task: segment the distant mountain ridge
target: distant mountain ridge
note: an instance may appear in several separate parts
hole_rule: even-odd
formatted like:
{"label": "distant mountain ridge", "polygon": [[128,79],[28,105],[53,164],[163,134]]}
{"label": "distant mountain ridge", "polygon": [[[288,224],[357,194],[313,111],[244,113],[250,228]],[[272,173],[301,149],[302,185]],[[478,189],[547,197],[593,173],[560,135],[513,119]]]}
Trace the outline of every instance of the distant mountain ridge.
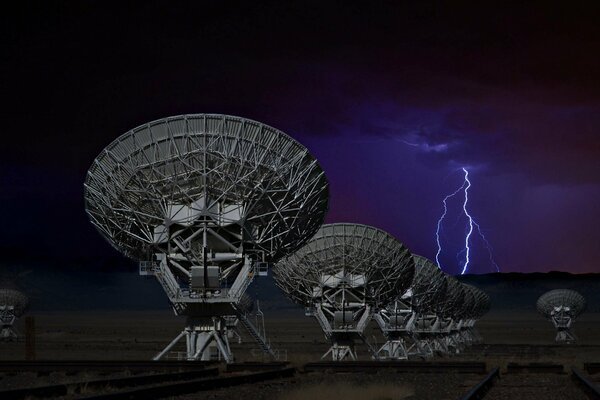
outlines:
{"label": "distant mountain ridge", "polygon": [[[134,271],[117,271],[83,266],[72,266],[61,268],[37,264],[24,266],[10,266],[0,265],[0,271],[12,270],[14,275],[22,275],[14,284],[31,298],[31,312],[103,310],[170,310],[167,298],[154,277],[141,277]],[[477,275],[467,275],[456,277],[462,282],[474,285],[487,292],[491,298],[493,310],[535,310],[535,303],[538,297],[549,290],[560,288],[578,290],[586,299],[589,312],[600,312],[600,274],[572,274],[564,272],[551,272],[547,273],[496,273]],[[248,289],[248,295],[260,301],[261,308],[265,311],[280,313],[302,313],[302,306],[292,303],[276,286],[272,276],[257,278]]]}
{"label": "distant mountain ridge", "polygon": [[574,274],[557,271],[552,271],[547,273],[496,273],[477,275],[465,275],[456,277],[462,282],[474,285],[485,291],[490,295],[492,303],[492,310],[535,310],[536,301],[541,295],[550,290],[562,288],[576,290],[586,298],[588,312],[600,312],[600,273]]}

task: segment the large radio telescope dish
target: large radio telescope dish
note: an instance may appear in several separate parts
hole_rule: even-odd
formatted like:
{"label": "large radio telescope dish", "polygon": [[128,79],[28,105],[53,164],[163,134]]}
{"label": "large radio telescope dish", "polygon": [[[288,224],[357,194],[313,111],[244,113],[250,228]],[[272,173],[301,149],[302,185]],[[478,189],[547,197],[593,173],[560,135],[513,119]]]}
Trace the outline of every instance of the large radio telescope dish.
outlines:
{"label": "large radio telescope dish", "polygon": [[461,305],[456,311],[455,316],[462,319],[468,319],[473,315],[475,310],[477,306],[477,302],[475,289],[473,286],[461,283],[462,288],[464,297]]}
{"label": "large radio telescope dish", "polygon": [[443,271],[434,263],[425,257],[413,254],[413,258],[415,265],[415,273],[411,287],[412,294],[411,297],[411,304],[415,311],[422,313],[428,312],[435,308],[439,303],[443,301],[447,288],[447,282]]}
{"label": "large radio telescope dish", "polygon": [[537,300],[537,310],[547,318],[550,318],[555,308],[562,307],[568,307],[571,317],[575,318],[585,311],[586,306],[586,302],[584,297],[576,291],[567,289],[556,289],[545,293]]}
{"label": "large radio telescope dish", "polygon": [[568,343],[576,341],[576,337],[571,330],[573,323],[578,316],[585,311],[586,306],[586,302],[583,296],[579,293],[573,290],[563,289],[556,289],[543,294],[538,300],[536,305],[539,312],[546,318],[552,322],[557,331],[555,341],[561,343]]}
{"label": "large radio telescope dish", "polygon": [[307,244],[295,253],[280,261],[274,269],[274,276],[279,287],[293,300],[307,306],[314,302],[315,288],[329,284],[328,280],[341,282],[351,286],[359,280],[364,280],[366,289],[364,301],[370,304],[382,304],[395,297],[397,293],[402,293],[410,286],[414,272],[414,264],[409,251],[404,245],[382,230],[366,225],[342,223],[324,225]]}
{"label": "large radio telescope dish", "polygon": [[465,287],[469,288],[472,292],[474,296],[475,300],[474,305],[470,311],[468,315],[472,318],[479,319],[489,311],[491,304],[489,296],[484,292],[475,286],[464,284]]}
{"label": "large radio telescope dish", "polygon": [[[231,245],[244,249],[246,253],[257,252],[266,260],[276,260],[298,248],[315,233],[324,220],[328,202],[328,185],[322,169],[306,148],[284,133],[261,123],[233,116],[206,114],[195,114],[165,118],[138,127],[122,135],[105,148],[90,167],[85,184],[85,206],[91,221],[112,245],[129,257],[144,261],[156,246],[183,247],[194,254],[195,258],[203,258],[201,238],[191,238],[198,228],[206,225],[218,234],[211,236],[209,246],[213,251],[231,251]],[[222,236],[229,245],[217,237]],[[178,237],[179,243],[170,239]]]}
{"label": "large radio telescope dish", "polygon": [[[254,329],[247,318],[242,296],[255,275],[267,274],[269,264],[297,250],[316,232],[323,222],[328,206],[328,184],[322,169],[306,148],[284,133],[261,123],[233,116],[206,114],[194,114],[166,118],[140,126],[124,134],[108,145],[94,161],[88,172],[85,184],[85,207],[92,223],[113,246],[129,257],[140,260],[140,274],[157,276],[177,314],[188,316],[188,327],[154,358],[161,359],[181,338],[186,337],[187,360],[210,359],[214,354],[209,347],[213,346],[228,363],[233,360],[227,337],[225,317],[236,316],[250,329]],[[254,334],[264,350],[274,355],[268,343],[255,329]]]}
{"label": "large radio telescope dish", "polygon": [[295,253],[279,261],[274,269],[274,275],[277,285],[293,300],[307,307],[308,315],[315,316],[332,345],[324,357],[331,353],[333,361],[340,361],[348,358],[355,359],[354,339],[362,339],[375,357],[375,350],[368,344],[363,332],[372,316],[371,308],[382,306],[407,289],[413,280],[414,270],[414,262],[408,249],[401,243],[385,232],[373,227],[358,224],[338,223],[322,226],[312,239]]}
{"label": "large radio telescope dish", "polygon": [[17,317],[22,316],[26,311],[29,304],[29,300],[27,296],[19,291],[11,289],[0,289],[0,307],[6,306],[12,308],[12,313]]}
{"label": "large radio telescope dish", "polygon": [[465,294],[461,283],[454,277],[449,275],[445,275],[447,283],[447,287],[445,299],[441,302],[438,305],[437,313],[441,316],[447,318],[455,318],[460,315],[462,307],[464,306]]}
{"label": "large radio telescope dish", "polygon": [[27,296],[17,290],[9,289],[0,289],[0,341],[9,341],[16,340],[18,336],[17,332],[13,327],[16,319],[24,314],[27,308],[29,302]]}

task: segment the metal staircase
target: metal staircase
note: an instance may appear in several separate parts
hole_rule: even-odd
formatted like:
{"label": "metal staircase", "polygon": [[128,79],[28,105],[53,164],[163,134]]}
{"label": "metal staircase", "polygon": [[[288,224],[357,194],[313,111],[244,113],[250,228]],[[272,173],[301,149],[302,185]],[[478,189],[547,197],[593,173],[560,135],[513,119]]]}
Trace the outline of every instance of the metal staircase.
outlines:
{"label": "metal staircase", "polygon": [[250,320],[247,315],[243,313],[239,313],[238,316],[239,320],[246,330],[250,335],[259,345],[261,349],[265,354],[269,354],[273,359],[277,359],[276,355],[272,348],[270,344]]}

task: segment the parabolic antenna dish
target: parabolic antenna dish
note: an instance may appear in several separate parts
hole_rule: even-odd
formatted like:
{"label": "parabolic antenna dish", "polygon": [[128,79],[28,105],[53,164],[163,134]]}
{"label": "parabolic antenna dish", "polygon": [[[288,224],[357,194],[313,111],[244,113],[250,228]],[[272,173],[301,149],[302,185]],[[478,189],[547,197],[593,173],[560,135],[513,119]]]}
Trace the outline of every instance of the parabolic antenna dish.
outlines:
{"label": "parabolic antenna dish", "polygon": [[479,307],[481,306],[480,301],[481,297],[477,288],[471,285],[466,284],[462,284],[465,297],[463,305],[460,311],[460,316],[464,319],[468,319],[475,318],[479,311]]}
{"label": "parabolic antenna dish", "polygon": [[122,135],[106,147],[94,161],[88,172],[85,184],[85,207],[91,221],[106,239],[125,255],[140,261],[140,274],[156,276],[177,314],[188,316],[186,329],[154,357],[161,360],[183,337],[186,341],[187,360],[212,360],[217,352],[227,362],[233,361],[226,330],[226,319],[237,316],[260,343],[263,350],[273,356],[273,350],[244,314],[248,311],[243,295],[255,276],[267,275],[271,263],[295,251],[314,235],[323,222],[328,206],[328,185],[324,172],[306,148],[284,133],[261,123],[233,116],[206,114],[195,114],[165,118],[138,127]]}
{"label": "parabolic antenna dish", "polygon": [[438,304],[437,314],[445,318],[455,318],[461,316],[461,311],[464,306],[465,296],[464,289],[461,283],[454,277],[449,275],[445,275],[447,283],[446,295],[443,301]]}
{"label": "parabolic antenna dish", "polygon": [[366,225],[343,223],[337,223],[322,226],[312,239],[295,253],[281,260],[274,268],[274,276],[277,284],[292,300],[305,305],[311,305],[319,292],[316,288],[325,286],[332,287],[343,285],[347,287],[362,286],[366,289],[364,301],[369,304],[384,304],[409,287],[414,276],[414,262],[408,249],[400,242],[382,230]]}
{"label": "parabolic antenna dish", "polygon": [[13,307],[13,314],[17,317],[22,316],[25,312],[28,306],[29,302],[28,297],[19,291],[11,289],[0,289],[0,307],[6,306],[9,307]]}
{"label": "parabolic antenna dish", "polygon": [[489,296],[485,292],[478,288],[474,286],[470,285],[465,285],[470,287],[474,294],[475,298],[475,306],[471,312],[472,318],[479,319],[489,311],[491,304]]}
{"label": "parabolic antenna dish", "polygon": [[411,303],[414,310],[421,313],[425,313],[434,309],[440,302],[444,301],[447,287],[447,282],[444,273],[437,265],[427,258],[413,254],[413,258],[415,265],[415,272],[412,284],[410,289],[412,293],[411,298]]}
{"label": "parabolic antenna dish", "polygon": [[[208,114],[194,114],[165,118],[138,127],[124,134],[108,145],[94,161],[88,172],[85,184],[85,207],[91,221],[111,244],[126,255],[143,261],[159,247],[166,253],[179,252],[186,255],[176,259],[185,270],[203,259],[203,249],[208,248],[212,254],[232,251],[259,254],[263,261],[275,261],[302,246],[319,229],[328,208],[328,184],[322,169],[306,148],[283,132],[258,122],[233,116]],[[208,243],[203,243],[202,236],[198,234],[200,228],[209,231]]]}
{"label": "parabolic antenna dish", "polygon": [[565,289],[555,289],[557,290],[552,290],[542,295],[537,302],[537,310],[547,318],[550,318],[552,313],[556,308],[563,307],[569,307],[569,314],[574,318],[578,316],[585,311],[586,305],[585,298],[579,293],[573,290]]}

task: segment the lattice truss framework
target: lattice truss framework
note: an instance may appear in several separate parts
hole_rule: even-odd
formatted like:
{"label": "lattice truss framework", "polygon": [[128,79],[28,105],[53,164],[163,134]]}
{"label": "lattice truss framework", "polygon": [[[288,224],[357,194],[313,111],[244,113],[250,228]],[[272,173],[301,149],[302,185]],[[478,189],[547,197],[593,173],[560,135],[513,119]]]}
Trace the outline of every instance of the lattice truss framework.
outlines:
{"label": "lattice truss framework", "polygon": [[538,300],[536,304],[538,312],[551,321],[557,330],[557,334],[555,340],[558,342],[572,342],[576,340],[575,335],[570,330],[574,321],[580,315],[585,311],[587,305],[584,297],[579,293],[573,290],[565,289],[556,289],[543,294]]}
{"label": "lattice truss framework", "polygon": [[573,290],[565,289],[556,289],[545,293],[538,299],[536,304],[538,312],[547,318],[550,318],[556,309],[561,307],[568,308],[568,312],[572,319],[576,318],[586,310],[586,302],[584,297],[579,293]]}
{"label": "lattice truss framework", "polygon": [[413,259],[415,263],[415,274],[410,288],[409,293],[405,293],[402,297],[410,299],[409,304],[412,310],[418,313],[427,313],[435,309],[440,303],[444,301],[444,297],[446,293],[447,283],[442,270],[434,263],[425,257],[413,255]]}
{"label": "lattice truss framework", "polygon": [[19,291],[11,289],[0,289],[0,340],[11,340],[16,338],[17,334],[13,327],[13,325],[17,318],[22,316],[27,310],[29,303],[28,297]]}
{"label": "lattice truss framework", "polygon": [[448,347],[461,347],[480,341],[481,338],[474,328],[475,322],[489,310],[490,304],[489,296],[476,287],[460,283],[453,277],[447,275],[433,262],[421,256],[413,255],[415,263],[415,274],[410,289],[398,296],[385,307],[376,311],[374,317],[387,340],[378,352],[378,357],[397,359],[405,359],[411,356],[432,357],[435,351],[448,354]]}
{"label": "lattice truss framework", "polygon": [[295,253],[277,263],[274,269],[274,276],[277,284],[292,300],[305,306],[322,305],[330,313],[344,309],[369,305],[377,306],[385,303],[397,293],[405,291],[411,283],[414,272],[414,266],[409,250],[402,244],[388,234],[376,228],[357,224],[330,224],[323,226],[309,242]]}
{"label": "lattice truss framework", "polygon": [[398,333],[416,329],[416,325],[420,320],[422,325],[425,316],[432,314],[437,306],[445,300],[447,284],[443,271],[434,263],[424,257],[412,254],[415,267],[414,277],[410,287],[407,291],[398,296],[391,302],[384,307],[378,310],[375,318],[388,339],[396,337]]}
{"label": "lattice truss framework", "polygon": [[[137,260],[148,260],[153,253],[166,253],[174,274],[205,262],[204,247],[208,248],[209,256],[218,259],[218,252],[245,254],[268,261],[275,261],[298,248],[315,233],[323,221],[328,205],[328,185],[323,171],[307,149],[281,131],[257,122],[237,117],[207,114],[194,114],[167,118],[152,122],[129,131],[107,146],[94,161],[88,173],[85,185],[85,205],[91,221],[111,244],[126,255]],[[226,279],[233,261],[222,267]],[[209,232],[205,240],[200,232]]]}

